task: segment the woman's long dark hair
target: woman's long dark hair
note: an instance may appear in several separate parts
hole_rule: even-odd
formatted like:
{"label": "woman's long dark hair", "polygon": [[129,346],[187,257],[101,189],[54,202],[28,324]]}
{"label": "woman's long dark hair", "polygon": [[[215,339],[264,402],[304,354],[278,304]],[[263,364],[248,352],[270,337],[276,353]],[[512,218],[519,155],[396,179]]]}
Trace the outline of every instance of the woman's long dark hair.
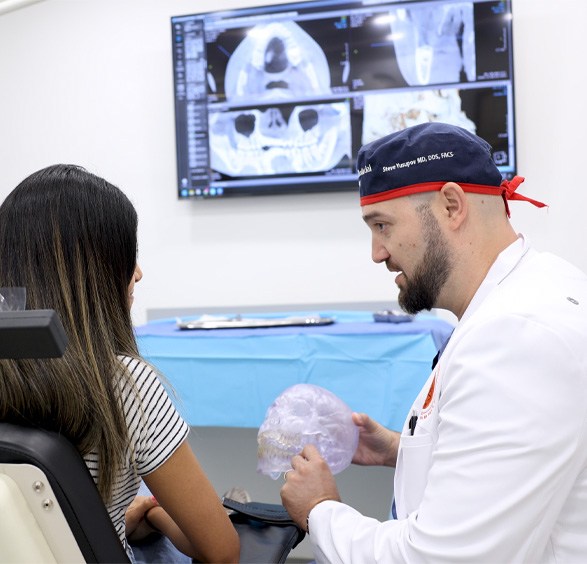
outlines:
{"label": "woman's long dark hair", "polygon": [[130,314],[128,289],[137,261],[137,214],[129,199],[115,186],[78,166],[61,164],[48,167],[29,176],[14,189],[0,206],[0,286],[26,287],[27,309],[54,309],[59,314],[68,337],[68,343],[64,356],[58,359],[0,361],[0,420],[36,425],[62,433],[74,443],[83,455],[96,449],[99,454],[99,490],[106,502],[110,499],[114,478],[128,452],[127,429],[120,397],[120,387],[127,376],[117,358],[119,354],[138,356]]}

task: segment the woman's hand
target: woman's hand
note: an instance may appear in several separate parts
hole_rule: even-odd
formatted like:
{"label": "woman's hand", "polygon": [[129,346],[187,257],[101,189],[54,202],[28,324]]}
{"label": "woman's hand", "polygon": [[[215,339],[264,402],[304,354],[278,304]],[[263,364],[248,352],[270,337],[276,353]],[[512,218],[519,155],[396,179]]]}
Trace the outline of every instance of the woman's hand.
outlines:
{"label": "woman's hand", "polygon": [[127,538],[134,541],[143,539],[150,534],[156,531],[145,518],[147,512],[158,504],[154,497],[142,496],[136,496],[128,508],[125,514],[126,534]]}

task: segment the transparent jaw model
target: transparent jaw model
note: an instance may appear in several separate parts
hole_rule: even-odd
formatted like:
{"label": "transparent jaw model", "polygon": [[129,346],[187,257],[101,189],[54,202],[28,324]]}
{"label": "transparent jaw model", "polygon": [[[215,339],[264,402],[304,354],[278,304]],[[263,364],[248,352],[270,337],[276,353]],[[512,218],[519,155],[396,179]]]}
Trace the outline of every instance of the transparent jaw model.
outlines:
{"label": "transparent jaw model", "polygon": [[291,458],[302,451],[305,445],[313,444],[324,458],[333,474],[337,474],[349,466],[358,444],[358,429],[352,421],[350,408],[339,398],[324,388],[309,384],[298,384],[287,389],[277,398],[268,410],[265,419],[258,432],[258,472],[277,480],[281,473],[291,469]]}
{"label": "transparent jaw model", "polygon": [[345,155],[351,156],[350,110],[347,102],[312,104],[303,100],[330,93],[330,74],[327,60],[320,46],[297,23],[288,21],[255,26],[235,50],[228,63],[225,79],[226,98],[232,104],[261,104],[258,109],[219,111],[210,114],[210,135],[211,165],[214,170],[231,176],[280,174],[325,171],[334,167]]}
{"label": "transparent jaw model", "polygon": [[429,7],[399,8],[391,12],[390,17],[392,35],[398,63],[403,76],[409,85],[423,85],[459,82],[464,79],[470,81],[475,80],[476,68],[474,39],[473,6],[472,2],[457,2],[440,7]]}

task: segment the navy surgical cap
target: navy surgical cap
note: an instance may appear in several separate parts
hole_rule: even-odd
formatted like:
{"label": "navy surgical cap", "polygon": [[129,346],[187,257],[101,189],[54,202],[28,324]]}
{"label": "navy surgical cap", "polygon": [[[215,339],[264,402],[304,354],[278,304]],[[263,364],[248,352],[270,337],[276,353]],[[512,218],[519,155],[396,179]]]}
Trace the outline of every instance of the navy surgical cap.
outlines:
{"label": "navy surgical cap", "polygon": [[525,179],[516,175],[512,180],[504,180],[492,157],[490,145],[480,137],[460,127],[438,122],[429,122],[404,129],[367,144],[360,149],[357,160],[361,206],[412,194],[440,190],[446,182],[456,182],[466,192],[497,195],[502,195],[509,216],[508,200],[523,200],[543,208],[545,204],[516,193],[517,188]]}

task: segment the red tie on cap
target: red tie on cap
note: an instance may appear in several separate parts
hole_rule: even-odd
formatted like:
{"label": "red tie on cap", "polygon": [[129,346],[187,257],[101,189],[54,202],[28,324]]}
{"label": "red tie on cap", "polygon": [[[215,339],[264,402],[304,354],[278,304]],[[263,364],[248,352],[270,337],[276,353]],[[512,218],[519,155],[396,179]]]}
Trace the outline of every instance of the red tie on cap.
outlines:
{"label": "red tie on cap", "polygon": [[515,192],[519,186],[526,179],[523,177],[515,176],[510,180],[504,179],[500,186],[503,188],[502,195],[505,204],[507,216],[511,218],[511,216],[508,204],[508,200],[515,200],[526,201],[540,208],[548,206],[544,203],[524,196]]}

